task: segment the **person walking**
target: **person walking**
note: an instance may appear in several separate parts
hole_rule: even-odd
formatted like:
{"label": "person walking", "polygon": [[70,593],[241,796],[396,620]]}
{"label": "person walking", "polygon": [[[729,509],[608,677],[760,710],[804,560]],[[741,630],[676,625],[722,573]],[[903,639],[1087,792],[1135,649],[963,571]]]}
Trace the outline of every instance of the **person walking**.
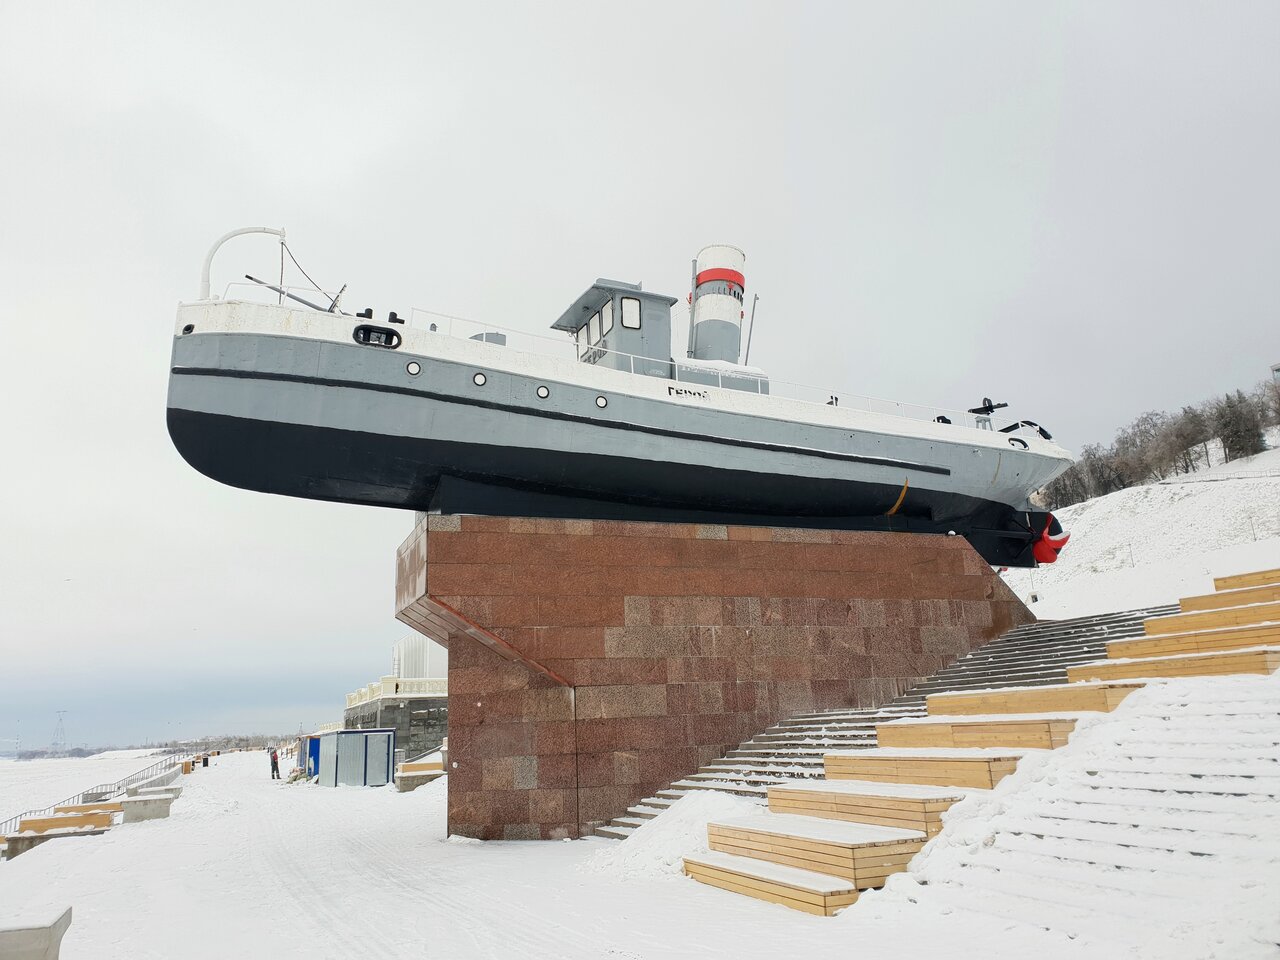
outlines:
{"label": "person walking", "polygon": [[270,755],[271,769],[272,779],[280,779],[279,762],[277,750],[272,747]]}

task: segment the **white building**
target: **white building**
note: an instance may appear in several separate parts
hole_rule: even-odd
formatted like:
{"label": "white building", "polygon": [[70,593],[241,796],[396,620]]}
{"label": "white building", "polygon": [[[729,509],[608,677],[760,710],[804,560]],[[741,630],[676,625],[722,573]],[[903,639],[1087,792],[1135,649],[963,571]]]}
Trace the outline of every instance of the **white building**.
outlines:
{"label": "white building", "polygon": [[446,649],[421,634],[413,633],[402,638],[393,645],[392,675],[398,678],[447,678],[448,657]]}

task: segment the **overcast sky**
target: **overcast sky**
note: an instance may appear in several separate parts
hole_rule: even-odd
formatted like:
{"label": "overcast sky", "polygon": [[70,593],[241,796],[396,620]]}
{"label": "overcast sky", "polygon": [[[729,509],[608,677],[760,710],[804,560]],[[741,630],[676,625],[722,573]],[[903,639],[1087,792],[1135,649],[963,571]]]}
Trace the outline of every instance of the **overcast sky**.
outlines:
{"label": "overcast sky", "polygon": [[[1110,439],[1115,428],[1145,409],[1171,408],[1260,380],[1280,357],[1280,6],[1274,3],[530,4],[0,3],[0,396],[4,410],[0,510],[0,737],[46,745],[62,708],[71,742],[92,744],[230,731],[288,730],[340,717],[344,693],[390,670],[390,644],[405,631],[393,618],[394,551],[413,515],[279,498],[221,487],[185,466],[163,426],[167,369],[176,302],[196,297],[201,257],[221,232],[249,224],[282,225],[307,272],[328,287],[350,283],[347,304],[384,310],[420,306],[540,333],[598,275],[685,296],[690,259],[706,242],[732,242],[747,251],[747,292],[761,297],[751,360],[778,378],[947,407],[968,407],[986,394],[1050,428],[1069,447]],[[243,273],[279,270],[275,242],[262,236],[229,243],[214,266],[215,291]]]}

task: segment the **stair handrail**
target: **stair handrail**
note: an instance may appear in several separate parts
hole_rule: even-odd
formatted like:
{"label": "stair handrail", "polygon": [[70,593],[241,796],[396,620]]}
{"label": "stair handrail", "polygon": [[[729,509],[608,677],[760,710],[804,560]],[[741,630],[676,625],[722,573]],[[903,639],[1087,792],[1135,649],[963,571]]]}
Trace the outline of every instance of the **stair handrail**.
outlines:
{"label": "stair handrail", "polygon": [[127,787],[147,779],[176,765],[189,756],[179,751],[175,751],[147,767],[110,784],[99,784],[81,791],[67,798],[44,807],[27,810],[0,822],[0,837],[6,836],[15,831],[22,820],[31,817],[49,815],[58,807],[83,803],[85,797],[90,795],[107,794],[104,800],[112,798],[125,791]]}

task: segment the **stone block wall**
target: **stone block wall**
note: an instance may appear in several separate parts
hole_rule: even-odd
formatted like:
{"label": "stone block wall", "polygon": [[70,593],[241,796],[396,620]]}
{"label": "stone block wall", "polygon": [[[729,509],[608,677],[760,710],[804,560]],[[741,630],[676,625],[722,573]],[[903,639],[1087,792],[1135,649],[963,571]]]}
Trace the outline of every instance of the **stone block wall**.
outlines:
{"label": "stone block wall", "polygon": [[877,706],[961,655],[1032,616],[962,538],[900,534],[667,524],[468,517],[426,517],[398,551],[397,616],[449,648],[450,731],[449,831],[479,838],[553,838],[586,834],[641,799],[787,716],[827,708]]}

